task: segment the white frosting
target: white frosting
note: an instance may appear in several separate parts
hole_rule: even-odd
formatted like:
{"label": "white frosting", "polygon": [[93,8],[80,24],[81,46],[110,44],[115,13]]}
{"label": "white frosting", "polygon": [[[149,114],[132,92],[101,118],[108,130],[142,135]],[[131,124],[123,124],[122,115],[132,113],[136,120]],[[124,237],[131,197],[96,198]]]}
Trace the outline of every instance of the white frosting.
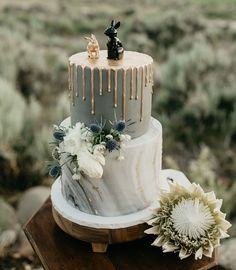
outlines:
{"label": "white frosting", "polygon": [[[104,216],[118,216],[133,213],[149,207],[157,197],[160,186],[160,177],[162,150],[162,128],[160,123],[156,119],[151,118],[149,129],[145,134],[128,142],[124,150],[124,160],[117,161],[118,151],[114,151],[106,156],[106,165],[105,163],[102,179],[92,179],[88,177],[81,179],[79,183],[72,179],[71,170],[70,166],[63,166],[62,173],[62,194],[72,204],[73,200],[79,209],[84,212]],[[70,119],[68,118],[60,125],[65,126],[70,125]]]}
{"label": "white frosting", "polygon": [[[144,223],[152,218],[152,214],[151,209],[158,207],[158,202],[159,196],[156,197],[152,205],[140,211],[130,214],[121,216],[113,217],[107,217],[88,214],[81,211],[77,209],[70,204],[66,200],[63,196],[61,190],[61,182],[59,178],[52,184],[51,194],[51,198],[53,206],[60,215],[69,220],[77,224],[84,226],[95,228],[107,228],[111,229],[120,228],[124,228]],[[170,170],[162,170],[160,180],[160,188],[167,190],[169,189],[168,184],[168,178],[170,178],[182,185],[187,187],[190,183],[189,181],[183,173],[179,171],[168,169]]]}

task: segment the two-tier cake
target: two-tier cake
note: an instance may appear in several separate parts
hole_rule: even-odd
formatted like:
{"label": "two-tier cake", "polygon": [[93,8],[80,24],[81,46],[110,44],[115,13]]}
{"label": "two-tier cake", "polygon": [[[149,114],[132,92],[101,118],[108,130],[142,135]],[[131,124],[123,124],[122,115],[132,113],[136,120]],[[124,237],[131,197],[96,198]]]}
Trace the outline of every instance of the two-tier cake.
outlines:
{"label": "two-tier cake", "polygon": [[[60,156],[61,175],[52,188],[52,201],[54,208],[63,217],[79,225],[94,228],[110,229],[123,228],[143,223],[151,216],[150,207],[157,200],[160,188],[161,174],[162,142],[162,127],[158,120],[151,117],[151,108],[153,81],[153,59],[148,55],[132,51],[125,51],[120,41],[117,37],[117,29],[120,24],[112,21],[111,25],[106,29],[105,34],[109,37],[106,50],[99,50],[99,46],[94,35],[89,38],[88,51],[75,54],[69,58],[68,71],[68,85],[71,113],[71,117],[65,119],[57,129],[55,137],[59,140],[56,154]],[[97,169],[96,173],[90,171],[93,163]],[[76,136],[81,142],[74,142]],[[72,157],[69,163],[67,157]],[[56,216],[56,221],[60,224]]]}

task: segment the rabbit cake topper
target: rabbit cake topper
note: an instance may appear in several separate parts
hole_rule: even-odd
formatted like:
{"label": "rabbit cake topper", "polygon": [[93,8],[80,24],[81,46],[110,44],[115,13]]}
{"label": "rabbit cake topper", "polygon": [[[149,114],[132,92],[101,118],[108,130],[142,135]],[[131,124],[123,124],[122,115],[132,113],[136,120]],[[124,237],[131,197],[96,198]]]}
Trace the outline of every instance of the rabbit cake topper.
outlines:
{"label": "rabbit cake topper", "polygon": [[88,57],[92,59],[97,59],[99,58],[99,54],[100,50],[98,42],[94,34],[91,34],[91,37],[84,37],[85,39],[89,41],[87,47]]}
{"label": "rabbit cake topper", "polygon": [[108,54],[107,58],[109,59],[118,60],[122,59],[124,51],[124,49],[121,42],[117,36],[117,30],[120,26],[120,22],[117,22],[116,24],[115,20],[112,20],[111,23],[112,24],[108,27],[107,28],[104,33],[107,37],[108,35],[108,40],[107,44]]}

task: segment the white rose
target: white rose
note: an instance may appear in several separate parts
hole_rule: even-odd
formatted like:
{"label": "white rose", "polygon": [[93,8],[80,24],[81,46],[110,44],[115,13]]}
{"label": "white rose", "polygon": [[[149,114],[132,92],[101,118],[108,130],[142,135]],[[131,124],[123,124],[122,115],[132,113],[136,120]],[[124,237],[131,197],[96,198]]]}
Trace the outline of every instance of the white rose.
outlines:
{"label": "white rose", "polygon": [[[93,156],[87,149],[84,149],[79,152],[77,157],[79,168],[82,171],[87,175],[92,178],[101,178],[103,173],[103,168],[101,162],[99,162],[97,157]],[[100,161],[102,161],[101,159]]]}
{"label": "white rose", "polygon": [[64,148],[65,152],[67,152],[72,155],[76,155],[79,151],[81,147],[81,123],[77,123],[75,127],[74,128],[70,128],[64,137]]}

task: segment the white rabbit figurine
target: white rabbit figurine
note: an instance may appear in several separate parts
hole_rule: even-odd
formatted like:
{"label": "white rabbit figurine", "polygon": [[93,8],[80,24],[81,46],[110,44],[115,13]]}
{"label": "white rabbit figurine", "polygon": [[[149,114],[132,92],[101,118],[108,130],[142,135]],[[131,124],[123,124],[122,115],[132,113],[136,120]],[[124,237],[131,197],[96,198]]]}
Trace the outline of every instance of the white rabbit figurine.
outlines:
{"label": "white rabbit figurine", "polygon": [[94,34],[91,34],[91,37],[83,37],[90,42],[88,43],[87,47],[88,57],[92,59],[98,59],[99,57],[99,52],[100,50],[98,42]]}

